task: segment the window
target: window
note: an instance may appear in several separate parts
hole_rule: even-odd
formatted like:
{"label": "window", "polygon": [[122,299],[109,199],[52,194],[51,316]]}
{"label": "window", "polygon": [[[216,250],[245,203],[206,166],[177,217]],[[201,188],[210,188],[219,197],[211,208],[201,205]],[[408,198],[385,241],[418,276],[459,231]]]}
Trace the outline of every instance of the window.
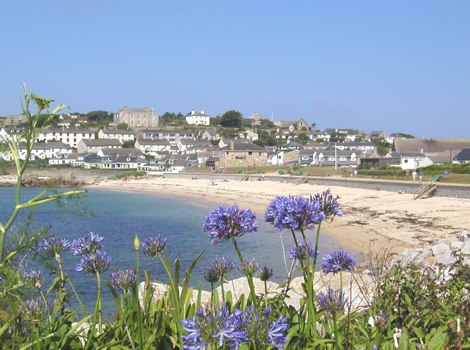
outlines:
{"label": "window", "polygon": [[347,161],[347,157],[339,157],[339,161],[346,162]]}
{"label": "window", "polygon": [[335,161],[335,157],[328,157],[328,161]]}
{"label": "window", "polygon": [[252,155],[252,152],[248,152],[248,155]]}

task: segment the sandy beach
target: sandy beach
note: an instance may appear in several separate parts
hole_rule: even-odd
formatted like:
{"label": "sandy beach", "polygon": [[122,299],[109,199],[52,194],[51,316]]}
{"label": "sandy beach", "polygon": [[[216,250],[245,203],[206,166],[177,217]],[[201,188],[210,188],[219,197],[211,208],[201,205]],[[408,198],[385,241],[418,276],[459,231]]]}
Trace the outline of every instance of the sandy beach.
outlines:
{"label": "sandy beach", "polygon": [[[336,218],[332,223],[323,223],[322,232],[339,241],[343,247],[367,254],[371,246],[375,252],[382,248],[387,248],[395,252],[427,246],[433,241],[441,239],[455,240],[462,230],[470,230],[470,199],[436,197],[415,200],[412,194],[402,194],[390,192],[343,187],[329,187],[333,194],[340,197],[339,201],[344,215]],[[307,196],[328,190],[324,187],[307,184],[296,185],[271,181],[216,181],[212,186],[207,179],[156,178],[138,180],[101,182],[93,187],[114,190],[122,190],[196,198],[211,202],[216,206],[225,203],[230,206],[236,203],[243,208],[249,208],[258,214],[258,220],[263,220],[263,215],[266,207],[275,196]]]}

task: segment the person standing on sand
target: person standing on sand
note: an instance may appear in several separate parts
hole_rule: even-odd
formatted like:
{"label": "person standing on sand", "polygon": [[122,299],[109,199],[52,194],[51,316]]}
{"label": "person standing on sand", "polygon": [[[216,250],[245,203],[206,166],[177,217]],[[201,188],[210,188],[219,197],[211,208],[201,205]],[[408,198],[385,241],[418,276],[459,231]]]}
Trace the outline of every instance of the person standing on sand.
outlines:
{"label": "person standing on sand", "polygon": [[416,170],[413,170],[412,174],[413,182],[414,183],[416,179],[417,174]]}
{"label": "person standing on sand", "polygon": [[357,173],[358,175],[357,168],[356,170],[355,168],[353,173],[355,178],[357,177]]}
{"label": "person standing on sand", "polygon": [[423,179],[424,173],[421,171],[420,170],[418,174],[419,176],[420,184],[422,181],[422,177]]}

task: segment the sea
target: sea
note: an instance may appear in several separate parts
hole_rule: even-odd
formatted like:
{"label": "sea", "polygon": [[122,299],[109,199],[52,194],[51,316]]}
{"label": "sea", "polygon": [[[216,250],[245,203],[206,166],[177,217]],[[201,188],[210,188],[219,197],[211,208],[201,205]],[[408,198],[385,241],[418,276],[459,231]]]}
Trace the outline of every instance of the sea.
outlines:
{"label": "sea", "polygon": [[[137,233],[140,240],[160,235],[167,239],[166,247],[173,269],[176,256],[180,258],[180,277],[184,279],[185,270],[200,253],[204,252],[193,271],[189,285],[197,289],[201,284],[202,290],[210,290],[210,285],[203,279],[203,272],[207,265],[215,256],[231,258],[239,266],[239,258],[231,241],[212,245],[208,233],[202,230],[204,217],[216,206],[212,203],[190,198],[162,196],[152,193],[116,190],[89,189],[84,204],[90,213],[87,217],[70,215],[70,210],[64,215],[56,205],[51,203],[34,207],[34,223],[36,227],[48,227],[50,232],[71,242],[92,232],[104,237],[104,251],[113,259],[110,269],[101,275],[102,280],[110,280],[110,275],[113,269],[134,269],[136,265],[136,253],[133,246],[134,237]],[[258,232],[246,234],[236,240],[243,256],[251,259],[255,258],[260,267],[265,266],[273,270],[272,282],[283,283],[291,264],[288,251],[295,245],[291,231],[279,232],[270,224],[265,222],[263,215],[257,214],[259,228]],[[68,252],[63,254],[64,268],[87,310],[92,314],[97,292],[96,277],[83,272],[78,272],[74,270],[81,258]],[[140,250],[139,263],[141,274],[145,270],[153,279],[167,283],[168,279],[158,258],[153,260],[147,257]],[[4,225],[14,209],[15,188],[0,188],[0,222]],[[319,244],[320,258],[324,255],[340,248],[339,243],[321,232]],[[109,316],[116,311],[113,299],[107,286],[103,282],[102,289],[103,316]],[[39,194],[44,189],[26,188],[22,190],[21,202],[27,201]],[[23,209],[13,227],[14,231],[29,210]],[[233,279],[243,276],[236,267],[226,278]],[[307,231],[308,240],[314,242],[316,231]],[[72,300],[71,307],[80,313],[79,306]],[[27,269],[37,267],[30,264]]]}

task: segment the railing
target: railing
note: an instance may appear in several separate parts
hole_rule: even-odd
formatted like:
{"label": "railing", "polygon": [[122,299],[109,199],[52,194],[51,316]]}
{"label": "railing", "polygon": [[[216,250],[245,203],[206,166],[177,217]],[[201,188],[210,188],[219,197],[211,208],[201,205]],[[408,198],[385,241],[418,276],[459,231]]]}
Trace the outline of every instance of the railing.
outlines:
{"label": "railing", "polygon": [[414,193],[414,199],[418,199],[426,197],[428,197],[437,189],[437,185],[435,176],[433,176],[431,180],[430,180],[426,183],[422,184]]}

